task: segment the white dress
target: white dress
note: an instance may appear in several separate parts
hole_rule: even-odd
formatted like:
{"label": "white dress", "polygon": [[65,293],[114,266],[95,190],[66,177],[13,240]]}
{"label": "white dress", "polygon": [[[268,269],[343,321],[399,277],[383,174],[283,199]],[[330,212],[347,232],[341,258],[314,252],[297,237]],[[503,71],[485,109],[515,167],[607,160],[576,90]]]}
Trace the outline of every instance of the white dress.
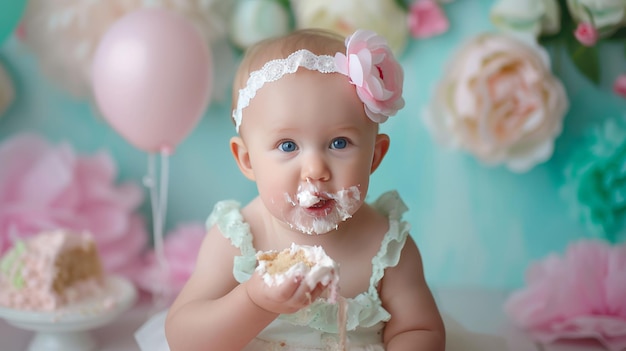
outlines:
{"label": "white dress", "polygon": [[[389,230],[385,235],[377,253],[372,259],[372,272],[368,289],[355,297],[345,299],[347,307],[346,334],[348,351],[384,351],[382,332],[386,321],[390,320],[390,314],[383,307],[376,287],[383,277],[385,268],[396,266],[409,233],[409,224],[401,219],[407,208],[396,192],[392,191],[384,194],[371,205],[389,219]],[[241,351],[273,351],[338,350],[339,341],[338,305],[329,303],[319,298],[308,307],[293,314],[279,316]],[[234,258],[233,275],[238,282],[243,282],[250,278],[256,266],[256,251],[253,245],[253,238],[248,225],[241,214],[239,202],[231,201],[222,201],[217,204],[207,221],[207,227],[217,225],[225,237],[229,239],[234,246],[240,249],[241,255]],[[159,351],[169,351],[164,335],[164,323],[166,312],[164,311],[150,319],[136,334],[136,338],[142,350]],[[448,338],[448,350],[460,350],[452,345],[462,346],[462,350],[484,350],[485,337],[472,334],[465,331],[456,323],[445,318]],[[481,348],[471,348],[472,341],[479,344]],[[503,346],[497,350],[506,350],[504,342],[500,341]]]}

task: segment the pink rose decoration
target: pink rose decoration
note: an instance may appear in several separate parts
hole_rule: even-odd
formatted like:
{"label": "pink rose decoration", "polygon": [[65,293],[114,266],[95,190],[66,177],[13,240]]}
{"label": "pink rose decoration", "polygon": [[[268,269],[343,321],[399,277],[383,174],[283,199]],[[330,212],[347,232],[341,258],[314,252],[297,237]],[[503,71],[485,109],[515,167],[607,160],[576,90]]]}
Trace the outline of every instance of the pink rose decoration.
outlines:
{"label": "pink rose decoration", "polygon": [[148,239],[143,219],[135,212],[142,202],[143,196],[141,187],[130,183],[115,185],[116,167],[110,156],[103,152],[90,156],[79,156],[68,143],[52,145],[34,134],[23,134],[8,140],[0,145],[0,218],[0,254],[6,252],[16,239],[30,237],[44,230],[65,229],[92,232],[106,270],[130,276]]}
{"label": "pink rose decoration", "polygon": [[410,31],[413,37],[418,38],[429,38],[446,32],[449,27],[449,22],[444,12],[438,3],[433,0],[417,0],[411,5],[409,14],[408,23]]}
{"label": "pink rose decoration", "polygon": [[397,111],[404,107],[404,100],[402,96],[403,82],[403,71],[384,38],[371,31],[365,30],[359,30],[346,39],[346,55],[339,53],[335,54],[335,62],[339,72],[348,76],[352,84],[356,85],[357,94],[364,104],[367,116],[374,122],[383,123],[391,116],[395,115]]}
{"label": "pink rose decoration", "polygon": [[613,91],[618,95],[624,98],[626,98],[626,74],[622,74],[618,76],[614,82],[613,87]]}
{"label": "pink rose decoration", "polygon": [[505,311],[516,324],[525,329],[535,338],[542,342],[551,342],[560,339],[595,338],[611,351],[626,350],[626,245],[611,246],[601,241],[583,240],[572,244],[567,249],[563,258],[552,254],[544,260],[533,265],[527,272],[527,288],[512,294],[505,304]]}
{"label": "pink rose decoration", "polygon": [[163,250],[167,265],[165,273],[161,270],[159,263],[153,250],[147,254],[142,268],[137,276],[136,281],[139,287],[147,291],[154,293],[161,292],[164,287],[166,299],[170,302],[180,291],[191,275],[195,267],[198,252],[206,233],[204,225],[197,223],[191,223],[189,224],[179,225],[174,231],[167,234],[165,238]]}
{"label": "pink rose decoration", "polygon": [[576,38],[582,45],[587,46],[594,46],[599,39],[599,35],[595,27],[590,23],[582,22],[578,24],[574,34]]}

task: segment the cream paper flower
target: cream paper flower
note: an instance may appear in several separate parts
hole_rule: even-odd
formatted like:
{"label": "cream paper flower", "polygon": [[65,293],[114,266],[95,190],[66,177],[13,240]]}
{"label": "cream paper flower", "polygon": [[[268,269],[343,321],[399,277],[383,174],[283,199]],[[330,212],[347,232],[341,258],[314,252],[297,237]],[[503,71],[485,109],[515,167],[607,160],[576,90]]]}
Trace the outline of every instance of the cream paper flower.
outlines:
{"label": "cream paper flower", "polygon": [[24,42],[29,46],[37,57],[43,72],[62,87],[77,97],[90,96],[90,73],[92,58],[101,38],[112,24],[130,12],[149,7],[157,7],[175,11],[191,21],[210,44],[226,37],[232,4],[230,0],[109,0],[105,1],[89,0],[30,0],[23,21],[25,32]]}
{"label": "cream paper flower", "polygon": [[554,34],[560,31],[560,10],[556,0],[498,0],[492,7],[490,13],[491,20],[494,25],[499,28],[508,31],[527,33],[535,37],[541,34]]}
{"label": "cream paper flower", "polygon": [[439,142],[445,145],[467,151],[488,165],[505,164],[511,171],[524,172],[549,159],[553,152],[554,140],[562,131],[562,121],[569,105],[562,83],[551,74],[548,55],[536,42],[526,41],[504,34],[486,33],[473,38],[462,46],[445,70],[444,76],[437,86],[431,101],[425,112],[425,122]]}
{"label": "cream paper flower", "polygon": [[286,8],[274,0],[240,0],[235,7],[230,25],[230,29],[229,33],[232,41],[237,47],[244,49],[262,40],[269,38],[287,34],[290,30],[290,14]]}
{"label": "cream paper flower", "polygon": [[601,37],[605,37],[611,34],[616,30],[626,24],[626,0],[567,0],[567,6],[572,16],[577,22],[590,23],[595,27]]}
{"label": "cream paper flower", "polygon": [[0,64],[0,117],[6,111],[13,101],[15,96],[15,93],[12,82],[4,68]]}
{"label": "cream paper flower", "polygon": [[330,0],[291,0],[292,8],[295,17],[296,27],[301,28],[321,28],[333,31],[345,37],[350,35],[358,29],[369,29],[385,37],[393,52],[398,55],[402,52],[406,44],[409,34],[407,20],[407,13],[399,6],[395,0],[373,0],[369,1],[355,0],[344,0],[340,1]]}

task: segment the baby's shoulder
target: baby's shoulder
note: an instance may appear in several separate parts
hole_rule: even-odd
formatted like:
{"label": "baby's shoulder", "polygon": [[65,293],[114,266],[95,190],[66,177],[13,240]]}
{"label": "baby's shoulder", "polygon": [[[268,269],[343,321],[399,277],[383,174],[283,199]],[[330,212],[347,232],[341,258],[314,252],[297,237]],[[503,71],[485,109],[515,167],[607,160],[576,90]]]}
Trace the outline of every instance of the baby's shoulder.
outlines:
{"label": "baby's shoulder", "polygon": [[386,233],[389,225],[389,217],[387,213],[381,211],[373,204],[364,203],[359,212],[359,221],[363,227],[369,228],[372,230],[370,231],[379,232],[382,234]]}

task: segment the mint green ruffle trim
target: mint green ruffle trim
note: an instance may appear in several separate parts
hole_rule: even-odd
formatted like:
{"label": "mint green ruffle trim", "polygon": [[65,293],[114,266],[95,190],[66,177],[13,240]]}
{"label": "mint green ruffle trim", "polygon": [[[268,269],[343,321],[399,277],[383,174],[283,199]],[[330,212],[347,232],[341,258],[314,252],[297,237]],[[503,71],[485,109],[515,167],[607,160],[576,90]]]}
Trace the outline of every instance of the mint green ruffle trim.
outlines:
{"label": "mint green ruffle trim", "polygon": [[235,256],[234,261],[233,274],[235,279],[240,283],[248,280],[253,273],[256,266],[256,251],[253,246],[253,238],[251,234],[249,224],[244,222],[243,217],[240,211],[240,203],[232,200],[225,200],[217,203],[206,222],[207,229],[215,225],[217,225],[222,234],[237,248],[241,250],[241,256]]}
{"label": "mint green ruffle trim", "polygon": [[399,261],[402,249],[404,246],[409,233],[410,227],[409,223],[401,220],[402,216],[408,209],[395,190],[386,193],[379,197],[373,205],[379,212],[389,218],[389,230],[383,239],[380,250],[372,260],[373,268],[373,273],[370,279],[369,295],[377,296],[377,287],[384,274],[384,270],[389,267],[393,267],[397,265]]}

